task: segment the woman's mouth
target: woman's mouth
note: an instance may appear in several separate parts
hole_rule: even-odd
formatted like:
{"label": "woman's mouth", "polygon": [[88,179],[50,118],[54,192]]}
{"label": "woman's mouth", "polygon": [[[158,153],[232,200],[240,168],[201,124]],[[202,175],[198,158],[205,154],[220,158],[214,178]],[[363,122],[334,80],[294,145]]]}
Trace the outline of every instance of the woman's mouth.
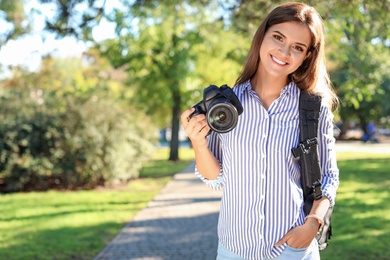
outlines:
{"label": "woman's mouth", "polygon": [[276,63],[280,65],[286,65],[287,63],[280,60],[274,56],[271,55],[272,60]]}

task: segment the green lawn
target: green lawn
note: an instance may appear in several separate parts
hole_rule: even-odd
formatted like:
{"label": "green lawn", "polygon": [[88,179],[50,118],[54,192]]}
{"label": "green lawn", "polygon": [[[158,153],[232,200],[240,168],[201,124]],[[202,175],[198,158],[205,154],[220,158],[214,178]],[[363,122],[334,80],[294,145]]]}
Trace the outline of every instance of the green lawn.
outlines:
{"label": "green lawn", "polygon": [[168,149],[158,149],[152,161],[145,165],[141,172],[141,179],[133,181],[127,186],[114,189],[101,189],[90,191],[61,192],[57,191],[23,193],[0,195],[0,259],[40,259],[92,259],[123,227],[127,222],[153,198],[170,179],[170,176],[186,167],[193,158],[193,152],[188,147],[180,150],[181,162],[168,162]]}
{"label": "green lawn", "polygon": [[351,259],[356,260],[381,260],[390,259],[390,191],[390,154],[367,153],[348,152],[338,154],[338,163],[340,171],[340,184],[333,216],[333,236],[327,249],[321,253],[321,260],[347,260]]}
{"label": "green lawn", "polygon": [[[191,149],[186,148],[180,150],[183,161],[175,163],[166,161],[168,154],[168,149],[159,149],[152,160],[146,164],[141,173],[142,179],[131,182],[128,186],[113,190],[103,190],[68,192],[60,192],[56,191],[24,193],[5,195],[0,195],[0,259],[92,259],[120,230],[124,225],[128,221],[154,197],[169,180],[172,174],[181,170],[194,158]],[[366,259],[379,260],[390,259],[389,247],[390,235],[390,177],[390,154],[367,153],[356,152],[343,152],[338,155],[341,181],[332,222],[334,227],[333,237],[330,241],[330,247],[322,252],[322,260]]]}

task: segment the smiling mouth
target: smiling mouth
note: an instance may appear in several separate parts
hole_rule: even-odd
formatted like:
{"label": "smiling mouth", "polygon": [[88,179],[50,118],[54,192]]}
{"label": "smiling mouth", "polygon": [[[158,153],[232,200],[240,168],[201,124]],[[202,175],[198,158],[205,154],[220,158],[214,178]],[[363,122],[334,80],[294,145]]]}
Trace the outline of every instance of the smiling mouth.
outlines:
{"label": "smiling mouth", "polygon": [[280,60],[274,56],[271,55],[272,60],[278,64],[281,65],[286,65],[287,63]]}

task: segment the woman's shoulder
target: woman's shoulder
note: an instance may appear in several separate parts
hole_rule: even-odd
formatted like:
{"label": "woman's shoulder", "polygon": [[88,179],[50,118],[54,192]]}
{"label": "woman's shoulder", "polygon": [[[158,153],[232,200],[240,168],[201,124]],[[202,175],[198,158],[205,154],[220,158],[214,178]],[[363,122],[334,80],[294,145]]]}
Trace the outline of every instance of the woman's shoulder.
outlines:
{"label": "woman's shoulder", "polygon": [[251,85],[250,80],[246,80],[248,81],[238,84],[234,85],[232,88],[234,92],[237,96],[241,95],[244,91],[248,91],[252,88]]}
{"label": "woman's shoulder", "polygon": [[250,80],[247,80],[247,81],[240,83],[238,83],[234,84],[233,89],[237,89],[240,90],[244,89],[251,88],[251,84]]}

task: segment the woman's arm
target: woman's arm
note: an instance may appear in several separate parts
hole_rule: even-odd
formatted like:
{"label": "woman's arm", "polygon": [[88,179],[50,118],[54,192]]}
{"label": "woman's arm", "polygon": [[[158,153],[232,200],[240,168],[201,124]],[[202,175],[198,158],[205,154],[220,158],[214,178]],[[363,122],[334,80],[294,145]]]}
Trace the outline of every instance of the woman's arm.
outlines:
{"label": "woman's arm", "polygon": [[334,205],[337,190],[339,183],[339,172],[337,167],[335,145],[335,140],[333,136],[333,115],[328,107],[323,106],[321,109],[318,133],[319,147],[319,156],[322,174],[322,185],[323,197],[319,200],[314,200],[310,213],[304,224],[291,230],[280,240],[279,240],[275,246],[280,246],[286,242],[290,246],[296,248],[305,248],[312,242],[318,231],[330,205]]}
{"label": "woman's arm", "polygon": [[337,166],[335,139],[333,133],[333,114],[328,107],[322,106],[319,120],[318,139],[318,143],[319,159],[321,168],[322,180],[322,194],[329,199],[331,205],[335,205],[336,192],[338,188],[339,184],[339,170]]}

